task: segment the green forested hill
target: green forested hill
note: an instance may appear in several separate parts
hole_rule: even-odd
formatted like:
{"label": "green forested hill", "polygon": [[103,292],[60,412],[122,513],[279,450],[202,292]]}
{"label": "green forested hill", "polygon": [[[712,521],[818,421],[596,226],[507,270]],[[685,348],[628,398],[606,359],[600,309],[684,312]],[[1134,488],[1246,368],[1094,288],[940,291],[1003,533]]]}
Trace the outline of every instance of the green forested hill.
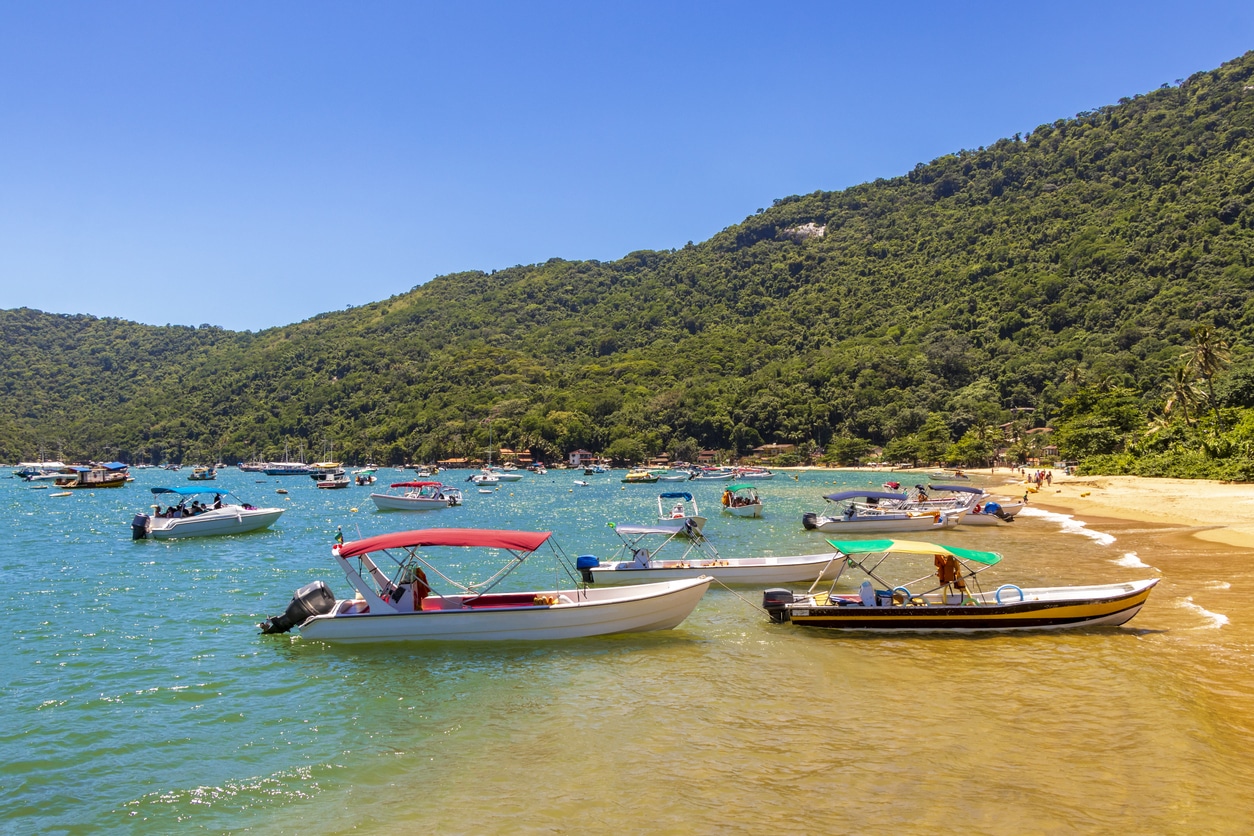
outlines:
{"label": "green forested hill", "polygon": [[[317,454],[331,441],[338,456],[398,462],[472,453],[486,446],[489,416],[497,443],[535,447],[553,456],[578,447],[635,455],[709,447],[742,451],[766,441],[813,442],[846,457],[874,443],[906,456],[979,458],[1005,421],[1057,426],[1064,455],[1133,452],[1144,458],[1190,447],[1220,460],[1251,458],[1243,423],[1254,402],[1254,380],[1240,360],[1254,333],[1254,52],[1212,72],[979,149],[950,154],[894,179],[788,198],[704,242],[668,252],[639,251],[614,262],[567,262],[445,276],[387,300],[255,334],[50,315],[24,309],[0,312],[0,459],[30,458],[41,447],[64,456],[235,460],[281,453],[285,440]],[[1181,360],[1197,343],[1199,326],[1226,359],[1208,373]]]}

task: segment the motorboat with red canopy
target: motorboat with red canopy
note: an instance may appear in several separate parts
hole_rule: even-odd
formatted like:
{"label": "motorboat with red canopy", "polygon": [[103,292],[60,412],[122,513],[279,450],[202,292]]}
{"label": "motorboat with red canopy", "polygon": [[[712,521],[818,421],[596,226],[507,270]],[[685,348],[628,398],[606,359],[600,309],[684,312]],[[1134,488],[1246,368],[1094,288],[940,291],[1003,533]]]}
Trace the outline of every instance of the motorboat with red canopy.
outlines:
{"label": "motorboat with red canopy", "polygon": [[[616,589],[594,589],[580,583],[569,559],[551,539],[551,532],[450,528],[389,533],[335,545],[331,553],[356,593],[354,598],[337,600],[322,580],[299,589],[284,614],[261,623],[262,632],[283,633],[297,626],[304,638],[348,642],[405,640],[412,641],[483,641],[560,639],[671,629],[687,618],[708,588],[711,577],[688,578]],[[546,545],[558,571],[564,570],[572,588],[499,592],[497,587],[536,552]],[[482,548],[504,554],[504,565],[484,581],[460,582],[449,575],[449,568],[465,561],[444,559],[440,549]]]}

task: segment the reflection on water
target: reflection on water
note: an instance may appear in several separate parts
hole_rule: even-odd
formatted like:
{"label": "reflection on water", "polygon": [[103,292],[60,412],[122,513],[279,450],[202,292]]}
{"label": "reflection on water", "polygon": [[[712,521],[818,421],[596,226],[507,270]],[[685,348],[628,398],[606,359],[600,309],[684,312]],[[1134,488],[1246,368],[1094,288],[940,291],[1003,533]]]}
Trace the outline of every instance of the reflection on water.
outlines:
{"label": "reflection on water", "polygon": [[[767,622],[757,590],[712,589],[689,621],[669,633],[543,644],[338,647],[256,634],[255,621],[282,610],[295,587],[319,576],[347,591],[327,554],[337,524],[351,537],[434,524],[554,529],[568,554],[609,554],[616,540],[606,522],[645,522],[656,510],[656,489],[556,471],[485,496],[468,492],[466,507],[427,514],[376,514],[362,489],[327,492],[293,479],[260,483],[232,471],[221,481],[256,503],[287,487],[289,511],[271,533],[177,543],[129,542],[129,518],[163,475],[145,472],[128,488],[56,500],[6,480],[0,490],[12,531],[4,595],[12,639],[0,705],[0,820],[17,832],[105,829],[143,834],[193,829],[299,833],[423,829],[433,832],[761,832],[772,825],[818,832],[1234,832],[1243,830],[1254,766],[1246,747],[1254,710],[1248,671],[1251,643],[1250,553],[1190,538],[1184,530],[1026,512],[1010,527],[947,531],[942,542],[1001,551],[1007,558],[984,577],[1023,585],[1104,582],[1162,575],[1146,608],[1126,627],[1051,634],[952,636],[835,635]],[[838,487],[875,485],[883,479],[824,473],[763,483],[765,520],[719,516],[719,484],[692,486],[724,555],[816,552],[823,538],[800,529],[800,515]],[[575,492],[572,479],[603,480]]]}

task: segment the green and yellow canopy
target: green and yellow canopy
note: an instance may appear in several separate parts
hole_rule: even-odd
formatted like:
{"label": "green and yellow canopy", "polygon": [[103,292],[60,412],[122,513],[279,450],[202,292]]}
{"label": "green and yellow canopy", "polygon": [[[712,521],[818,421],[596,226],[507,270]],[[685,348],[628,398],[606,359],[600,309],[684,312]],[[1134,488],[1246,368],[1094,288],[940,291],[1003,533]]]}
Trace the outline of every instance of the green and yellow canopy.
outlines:
{"label": "green and yellow canopy", "polygon": [[829,544],[843,554],[849,555],[887,552],[926,555],[945,555],[989,565],[997,564],[1002,558],[997,553],[915,541],[895,539],[857,540],[840,541],[828,539]]}

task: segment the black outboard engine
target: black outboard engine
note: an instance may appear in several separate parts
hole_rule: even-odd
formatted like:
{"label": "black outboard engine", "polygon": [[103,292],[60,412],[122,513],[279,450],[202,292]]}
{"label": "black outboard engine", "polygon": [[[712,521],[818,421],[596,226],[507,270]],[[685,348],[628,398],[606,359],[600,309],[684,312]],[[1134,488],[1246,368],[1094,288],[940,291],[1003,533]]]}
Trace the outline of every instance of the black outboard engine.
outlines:
{"label": "black outboard engine", "polygon": [[584,555],[578,557],[576,561],[576,568],[581,573],[583,581],[588,584],[594,583],[594,579],[591,570],[592,568],[600,566],[599,558],[591,555]]}
{"label": "black outboard engine", "polygon": [[817,514],[813,512],[805,512],[802,516],[803,527],[807,530],[814,530],[817,526]]}
{"label": "black outboard engine", "polygon": [[306,585],[296,591],[284,614],[268,619],[258,625],[263,633],[286,633],[312,616],[330,613],[335,606],[336,599],[325,582],[319,580]]}
{"label": "black outboard engine", "polygon": [[772,622],[783,623],[789,621],[789,615],[786,605],[794,603],[794,596],[791,590],[780,588],[774,588],[763,591],[763,606]]}
{"label": "black outboard engine", "polygon": [[132,521],[132,540],[139,540],[148,538],[148,525],[150,518],[148,514],[137,513]]}

